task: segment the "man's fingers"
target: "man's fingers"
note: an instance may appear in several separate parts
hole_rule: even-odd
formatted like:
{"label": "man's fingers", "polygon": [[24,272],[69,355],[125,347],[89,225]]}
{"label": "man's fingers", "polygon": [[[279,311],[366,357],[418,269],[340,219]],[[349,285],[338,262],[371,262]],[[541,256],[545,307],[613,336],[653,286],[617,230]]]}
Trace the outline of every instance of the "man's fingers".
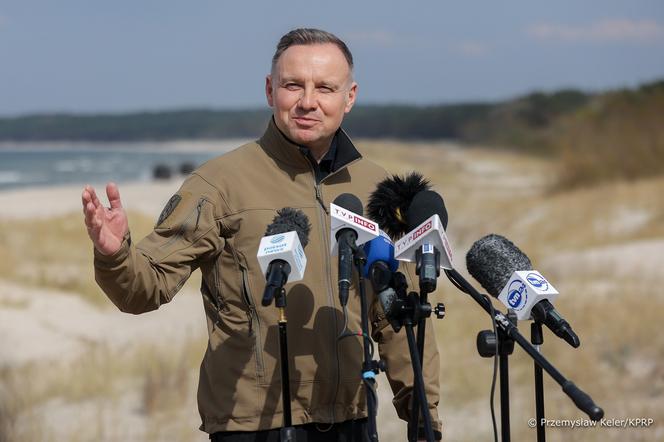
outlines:
{"label": "man's fingers", "polygon": [[89,197],[89,201],[91,201],[95,206],[96,207],[100,206],[101,204],[96,194],[96,193],[95,189],[91,186],[86,184],[83,194],[84,199],[86,196],[86,192]]}
{"label": "man's fingers", "polygon": [[118,209],[123,207],[121,202],[119,190],[116,184],[112,182],[107,184],[106,189],[107,196],[110,204],[111,209]]}
{"label": "man's fingers", "polygon": [[88,190],[87,192],[87,188],[85,188],[82,192],[81,198],[83,210],[84,214],[85,213],[88,202],[90,202],[91,199]]}
{"label": "man's fingers", "polygon": [[100,226],[100,221],[97,215],[97,209],[91,201],[86,204],[84,208],[85,220],[85,224],[88,229],[94,228]]}
{"label": "man's fingers", "polygon": [[94,188],[93,187],[89,185],[85,185],[81,197],[84,210],[88,202],[94,202],[95,194]]}

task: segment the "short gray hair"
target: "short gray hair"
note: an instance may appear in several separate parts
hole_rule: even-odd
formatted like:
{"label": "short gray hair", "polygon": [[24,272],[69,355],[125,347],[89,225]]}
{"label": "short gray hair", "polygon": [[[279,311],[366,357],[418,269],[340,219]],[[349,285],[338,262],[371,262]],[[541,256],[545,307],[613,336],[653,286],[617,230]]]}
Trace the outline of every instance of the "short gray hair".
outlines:
{"label": "short gray hair", "polygon": [[283,36],[282,36],[277,45],[276,50],[272,59],[272,64],[271,69],[274,74],[276,65],[283,52],[290,47],[296,45],[309,45],[330,43],[335,45],[340,49],[346,60],[351,71],[353,70],[353,57],[348,47],[343,41],[333,34],[319,29],[311,28],[300,28],[292,30]]}

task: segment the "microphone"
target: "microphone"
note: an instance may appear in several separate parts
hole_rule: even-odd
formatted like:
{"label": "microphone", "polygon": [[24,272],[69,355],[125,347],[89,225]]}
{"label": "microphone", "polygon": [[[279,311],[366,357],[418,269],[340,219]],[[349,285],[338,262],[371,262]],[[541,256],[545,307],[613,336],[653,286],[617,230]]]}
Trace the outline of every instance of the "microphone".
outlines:
{"label": "microphone", "polygon": [[546,325],[555,335],[563,339],[574,348],[580,347],[580,341],[568,322],[560,315],[551,303],[558,295],[558,291],[538,272],[532,269],[531,261],[520,249],[505,237],[494,234],[490,234],[475,242],[466,255],[467,271],[485,288],[490,295],[497,298],[506,306],[514,310],[517,315],[517,319],[522,320],[531,318]]}
{"label": "microphone", "polygon": [[396,272],[399,266],[399,262],[394,257],[394,246],[388,235],[381,230],[378,237],[364,244],[364,251],[367,259],[363,269],[363,276],[370,279],[375,292],[381,292],[389,282],[392,273]]}
{"label": "microphone", "polygon": [[257,256],[261,270],[267,279],[261,304],[266,307],[271,304],[272,300],[289,280],[293,282],[303,279],[307,261],[303,249],[308,243],[308,237],[311,227],[308,217],[300,210],[286,207],[278,210],[271,224],[267,227],[266,232],[259,245]]}
{"label": "microphone", "polygon": [[338,253],[339,294],[341,306],[347,305],[352,275],[354,253],[357,247],[378,236],[378,224],[362,216],[363,208],[361,201],[354,195],[346,193],[340,195],[330,204],[331,226],[331,254]]}
{"label": "microphone", "polygon": [[367,208],[369,218],[377,220],[381,228],[393,239],[402,237],[410,230],[406,215],[413,199],[418,193],[430,189],[430,183],[420,173],[412,172],[402,177],[398,175],[393,175],[378,183],[376,188],[369,197]]}
{"label": "microphone", "polygon": [[[373,288],[378,297],[386,317],[397,333],[401,326],[397,320],[399,313],[403,308],[403,302],[399,297],[396,289],[401,288],[405,294],[405,277],[397,271],[400,263],[394,257],[394,247],[391,241],[385,232],[380,231],[380,236],[368,242],[364,246],[364,250],[367,257],[367,261],[363,269],[364,276],[370,279]],[[403,283],[399,286],[401,279],[399,278],[403,278]]]}
{"label": "microphone", "polygon": [[401,261],[416,262],[416,272],[420,278],[420,289],[430,293],[435,290],[437,277],[439,276],[441,267],[447,269],[453,269],[451,248],[445,232],[448,220],[447,212],[442,197],[436,192],[429,190],[424,190],[415,195],[408,209],[407,216],[410,232],[395,243],[395,258]]}
{"label": "microphone", "polygon": [[[370,216],[379,221],[380,226],[394,238],[401,237],[395,244],[397,260],[416,262],[416,272],[420,277],[420,289],[429,292],[435,291],[436,280],[440,272],[440,267],[452,268],[452,256],[451,249],[444,230],[447,226],[448,217],[443,200],[436,192],[431,191],[429,181],[423,178],[421,174],[413,172],[403,177],[394,175],[380,182],[370,197],[368,207]],[[441,262],[440,250],[444,251]]]}

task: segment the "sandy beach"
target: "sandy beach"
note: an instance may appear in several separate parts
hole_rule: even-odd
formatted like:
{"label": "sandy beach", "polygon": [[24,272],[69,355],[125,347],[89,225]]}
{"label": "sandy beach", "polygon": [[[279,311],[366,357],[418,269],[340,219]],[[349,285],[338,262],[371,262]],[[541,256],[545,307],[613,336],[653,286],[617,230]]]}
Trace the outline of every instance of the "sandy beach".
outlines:
{"label": "sandy beach", "polygon": [[[4,191],[0,192],[0,219],[20,219],[47,218],[67,214],[72,212],[81,211],[81,195],[84,185],[68,185],[45,188],[41,187]],[[177,190],[182,182],[182,178],[155,182],[122,184],[119,187],[123,204],[127,208],[157,218],[164,205]],[[107,202],[104,188],[96,188],[97,193],[102,201]]]}
{"label": "sandy beach", "polygon": [[[173,301],[154,312],[136,316],[120,313],[94,286],[90,256],[92,251],[83,226],[80,198],[83,185],[1,191],[0,222],[8,230],[0,240],[0,249],[6,270],[13,260],[21,264],[23,273],[0,272],[0,368],[10,375],[0,394],[2,404],[19,403],[13,413],[0,411],[0,427],[6,420],[19,440],[95,440],[208,440],[199,430],[195,399],[198,368],[207,340],[203,307],[194,276]],[[452,215],[449,234],[461,268],[464,252],[475,239],[489,232],[503,233],[540,258],[537,268],[552,279],[562,294],[557,304],[575,326],[584,343],[574,356],[554,338],[547,338],[547,352],[559,367],[607,407],[615,408],[618,394],[639,399],[620,408],[626,413],[661,416],[662,394],[649,393],[664,387],[661,369],[655,361],[662,357],[653,325],[664,311],[664,297],[659,292],[645,296],[658,279],[664,255],[663,205],[657,196],[664,187],[662,178],[546,196],[536,162],[529,163],[530,174],[521,174],[515,185],[514,170],[523,167],[509,155],[422,146],[416,152],[424,159],[439,157],[439,164],[422,163],[422,169],[441,188]],[[435,323],[442,359],[440,408],[449,440],[471,441],[491,439],[488,397],[492,364],[476,355],[474,334],[489,325],[474,303],[441,279],[435,300],[446,302],[449,317]],[[119,184],[125,208],[148,229],[181,182],[181,178],[168,181]],[[387,379],[383,373],[378,378],[381,441],[404,440],[405,424],[396,416]],[[524,412],[532,409],[530,382],[532,366],[524,357],[517,357],[513,370],[513,404]],[[578,412],[556,385],[547,385],[547,397],[558,416],[578,417]],[[368,152],[394,171],[409,151],[368,145]],[[604,432],[588,440],[624,440],[624,433]],[[652,441],[664,435],[661,428],[647,434]],[[59,248],[65,252],[61,262],[52,262]],[[525,427],[514,431],[522,437],[532,434]],[[93,420],[95,425],[82,425],[80,419]],[[637,317],[626,313],[635,309],[642,313]],[[523,184],[532,176],[532,185]]]}

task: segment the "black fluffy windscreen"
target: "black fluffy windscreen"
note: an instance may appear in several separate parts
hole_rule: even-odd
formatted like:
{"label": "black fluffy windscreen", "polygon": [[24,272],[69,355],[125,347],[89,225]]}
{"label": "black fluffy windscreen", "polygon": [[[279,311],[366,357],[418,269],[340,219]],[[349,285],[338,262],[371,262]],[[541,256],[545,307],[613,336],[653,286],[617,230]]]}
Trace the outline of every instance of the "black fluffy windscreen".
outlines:
{"label": "black fluffy windscreen", "polygon": [[426,190],[415,195],[409,208],[407,213],[408,227],[408,231],[412,231],[414,229],[427,219],[435,214],[439,216],[444,229],[447,229],[448,219],[448,214],[442,198],[436,191]]}
{"label": "black fluffy windscreen", "polygon": [[508,282],[512,274],[516,271],[532,270],[532,264],[528,257],[515,245],[505,237],[495,234],[490,234],[480,239],[473,244],[466,255],[466,263],[468,272],[475,278],[490,295],[497,297]]}
{"label": "black fluffy windscreen", "polygon": [[398,175],[393,175],[380,182],[370,196],[367,204],[368,217],[378,223],[380,227],[394,240],[398,239],[409,231],[408,227],[407,212],[415,195],[430,188],[430,182],[417,172],[412,172],[402,177]]}
{"label": "black fluffy windscreen", "polygon": [[358,215],[363,216],[363,207],[362,203],[358,197],[352,194],[348,193],[345,193],[338,195],[332,203],[343,208]]}
{"label": "black fluffy windscreen", "polygon": [[296,232],[303,248],[308,244],[308,239],[311,227],[308,217],[301,210],[288,207],[277,210],[277,213],[272,222],[266,229],[265,236],[267,236],[294,231]]}

